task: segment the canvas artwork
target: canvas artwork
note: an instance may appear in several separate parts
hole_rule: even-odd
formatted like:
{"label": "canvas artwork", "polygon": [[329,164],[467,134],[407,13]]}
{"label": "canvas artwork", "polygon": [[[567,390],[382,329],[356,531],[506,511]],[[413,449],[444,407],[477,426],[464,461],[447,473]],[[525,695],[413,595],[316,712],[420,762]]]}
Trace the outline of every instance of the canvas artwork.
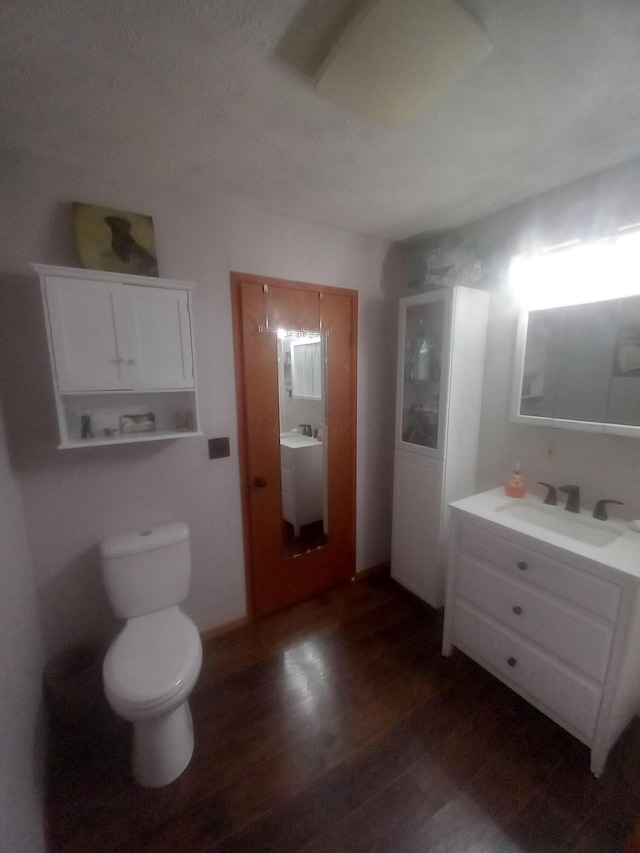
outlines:
{"label": "canvas artwork", "polygon": [[146,215],[93,205],[74,202],[73,207],[77,249],[80,263],[83,268],[113,272],[157,277],[159,275],[155,249],[155,244],[152,218]]}

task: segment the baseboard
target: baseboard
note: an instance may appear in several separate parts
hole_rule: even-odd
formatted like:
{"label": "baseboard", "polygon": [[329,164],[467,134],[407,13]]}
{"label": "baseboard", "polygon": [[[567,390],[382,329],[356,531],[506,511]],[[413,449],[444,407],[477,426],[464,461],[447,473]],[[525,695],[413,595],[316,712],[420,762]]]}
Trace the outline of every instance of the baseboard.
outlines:
{"label": "baseboard", "polygon": [[390,561],[384,561],[384,562],[360,571],[355,574],[351,579],[352,582],[355,581],[365,580],[377,575],[384,576],[390,576]]}
{"label": "baseboard", "polygon": [[[250,616],[247,615],[230,621],[200,633],[201,639],[203,643],[247,625],[253,621]],[[390,561],[386,561],[358,572],[351,579],[352,582],[366,580],[376,576],[390,576]]]}
{"label": "baseboard", "polygon": [[247,625],[252,620],[247,616],[243,616],[220,625],[206,631],[200,633],[201,639],[203,643],[239,628]]}

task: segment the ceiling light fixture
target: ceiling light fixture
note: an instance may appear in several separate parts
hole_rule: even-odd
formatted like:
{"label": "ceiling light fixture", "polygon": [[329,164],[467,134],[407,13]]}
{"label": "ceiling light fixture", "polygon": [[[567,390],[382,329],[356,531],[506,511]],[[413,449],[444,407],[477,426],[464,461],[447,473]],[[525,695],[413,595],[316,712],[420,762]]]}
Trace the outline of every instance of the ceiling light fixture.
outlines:
{"label": "ceiling light fixture", "polygon": [[481,61],[492,49],[491,43],[473,16],[454,0],[371,0],[347,27],[341,35],[321,67],[316,78],[316,88],[324,96],[356,112],[386,124],[400,124],[408,121],[441,95],[458,79]]}

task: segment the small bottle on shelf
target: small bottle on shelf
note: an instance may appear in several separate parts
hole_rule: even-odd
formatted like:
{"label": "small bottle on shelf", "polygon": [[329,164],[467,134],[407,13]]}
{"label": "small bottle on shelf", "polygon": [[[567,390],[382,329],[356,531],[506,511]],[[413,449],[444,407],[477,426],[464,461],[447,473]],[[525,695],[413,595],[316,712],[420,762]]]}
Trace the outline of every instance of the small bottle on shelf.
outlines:
{"label": "small bottle on shelf", "polygon": [[89,439],[93,437],[91,421],[91,417],[90,413],[86,412],[81,414],[81,439]]}

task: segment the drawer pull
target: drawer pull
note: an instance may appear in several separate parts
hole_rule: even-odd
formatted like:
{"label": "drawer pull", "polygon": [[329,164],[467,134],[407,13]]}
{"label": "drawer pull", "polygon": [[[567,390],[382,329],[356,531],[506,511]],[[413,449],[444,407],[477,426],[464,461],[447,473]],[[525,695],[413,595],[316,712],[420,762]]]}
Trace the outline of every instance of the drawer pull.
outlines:
{"label": "drawer pull", "polygon": [[517,615],[521,615],[522,613],[522,607],[517,605],[512,608],[512,612]]}
{"label": "drawer pull", "polygon": [[517,663],[517,660],[513,657],[509,657],[507,660],[508,665],[511,667],[515,667]]}
{"label": "drawer pull", "polygon": [[527,570],[528,566],[528,565],[525,561],[521,561],[517,563],[517,566],[519,570],[523,571]]}

